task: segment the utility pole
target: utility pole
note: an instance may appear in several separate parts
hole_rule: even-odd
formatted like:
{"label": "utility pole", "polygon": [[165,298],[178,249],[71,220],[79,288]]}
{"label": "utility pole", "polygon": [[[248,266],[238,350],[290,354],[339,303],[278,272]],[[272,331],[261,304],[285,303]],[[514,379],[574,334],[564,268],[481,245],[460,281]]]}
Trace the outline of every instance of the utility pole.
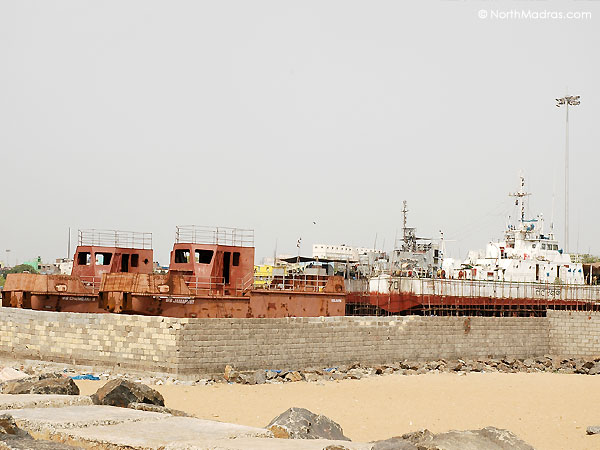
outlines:
{"label": "utility pole", "polygon": [[557,107],[566,106],[566,123],[565,146],[565,236],[564,247],[565,253],[568,253],[569,247],[569,106],[576,106],[580,104],[580,96],[567,96],[556,99]]}

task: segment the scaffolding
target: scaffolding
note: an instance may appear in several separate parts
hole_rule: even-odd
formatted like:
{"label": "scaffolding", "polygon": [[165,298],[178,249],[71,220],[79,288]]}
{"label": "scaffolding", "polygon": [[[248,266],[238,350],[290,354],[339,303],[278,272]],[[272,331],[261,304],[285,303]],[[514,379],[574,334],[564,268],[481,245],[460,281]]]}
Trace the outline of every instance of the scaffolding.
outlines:
{"label": "scaffolding", "polygon": [[470,280],[452,280],[446,279],[395,277],[394,282],[398,285],[390,285],[390,289],[383,292],[371,292],[365,282],[359,290],[354,286],[349,286],[346,303],[348,315],[425,315],[448,316],[545,316],[548,309],[583,311],[600,311],[600,286],[565,284],[490,281]]}

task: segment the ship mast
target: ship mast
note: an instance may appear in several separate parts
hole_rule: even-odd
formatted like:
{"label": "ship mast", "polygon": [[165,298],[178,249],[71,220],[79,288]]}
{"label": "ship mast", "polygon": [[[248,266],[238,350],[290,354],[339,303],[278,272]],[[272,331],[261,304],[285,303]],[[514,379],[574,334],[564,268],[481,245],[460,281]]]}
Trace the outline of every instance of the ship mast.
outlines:
{"label": "ship mast", "polygon": [[403,215],[403,240],[406,246],[407,242],[407,213],[408,211],[407,206],[407,202],[405,199],[403,202],[403,207],[402,211]]}
{"label": "ship mast", "polygon": [[520,179],[520,187],[517,192],[509,193],[509,196],[516,198],[516,205],[521,207],[520,208],[521,213],[520,220],[522,224],[525,220],[525,205],[524,198],[532,194],[525,191],[525,179],[521,174]]}

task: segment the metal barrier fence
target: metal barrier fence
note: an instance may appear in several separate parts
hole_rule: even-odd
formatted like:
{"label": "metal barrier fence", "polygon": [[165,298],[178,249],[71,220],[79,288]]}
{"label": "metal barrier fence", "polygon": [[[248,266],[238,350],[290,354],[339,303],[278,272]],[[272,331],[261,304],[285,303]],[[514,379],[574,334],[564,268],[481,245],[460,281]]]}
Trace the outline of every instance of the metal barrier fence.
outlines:
{"label": "metal barrier fence", "polygon": [[78,230],[78,245],[83,246],[99,246],[124,248],[147,249],[152,249],[152,233],[148,232],[140,232],[112,230],[85,229],[87,230]]}
{"label": "metal barrier fence", "polygon": [[256,280],[254,284],[255,289],[276,290],[290,290],[308,292],[321,292],[327,283],[329,277],[325,276],[305,275],[275,275],[266,282],[261,282],[264,280]]}
{"label": "metal barrier fence", "polygon": [[186,225],[186,226],[176,226],[176,243],[211,244],[216,244],[233,246],[248,247],[254,246],[254,230],[250,229],[245,229],[222,227],[212,227],[204,226]]}
{"label": "metal barrier fence", "polygon": [[226,284],[224,277],[203,277],[185,276],[184,280],[186,285],[193,295],[204,295],[217,296],[228,295],[241,296],[248,292],[253,287],[253,275],[251,274],[242,279],[236,280],[236,282],[232,284]]}
{"label": "metal barrier fence", "polygon": [[103,277],[93,276],[81,276],[80,278],[84,286],[92,291],[93,294],[98,294],[102,278]]}

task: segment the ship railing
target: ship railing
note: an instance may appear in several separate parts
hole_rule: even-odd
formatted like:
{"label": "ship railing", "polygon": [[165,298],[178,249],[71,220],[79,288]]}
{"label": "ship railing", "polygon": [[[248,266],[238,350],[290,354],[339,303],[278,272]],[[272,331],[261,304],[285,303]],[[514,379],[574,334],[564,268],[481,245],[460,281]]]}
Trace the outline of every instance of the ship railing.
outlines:
{"label": "ship railing", "polygon": [[185,283],[192,294],[198,296],[202,295],[217,296],[229,295],[234,296],[242,296],[249,290],[247,277],[235,280],[227,284],[224,277],[199,277],[189,276],[185,278]]}
{"label": "ship railing", "polygon": [[102,278],[99,276],[80,276],[81,281],[84,286],[92,291],[92,293],[97,294],[99,293],[100,286]]}
{"label": "ship railing", "polygon": [[225,227],[214,227],[206,226],[186,225],[186,226],[176,226],[176,243],[206,244],[245,247],[254,247],[254,229],[245,229]]}
{"label": "ship railing", "polygon": [[296,275],[292,274],[283,276],[280,275],[271,277],[271,278],[268,282],[255,283],[254,288],[257,289],[293,291],[310,292],[321,292],[327,283],[329,277],[325,275],[321,276],[313,275]]}
{"label": "ship railing", "polygon": [[244,277],[241,281],[241,285],[243,293],[244,292],[246,292],[250,290],[254,287],[255,283],[255,278],[253,273],[250,273]]}
{"label": "ship railing", "polygon": [[152,249],[152,233],[148,232],[139,232],[115,230],[86,229],[84,230],[78,230],[78,245],[83,246],[91,246],[110,247],[144,249]]}
{"label": "ship railing", "polygon": [[419,295],[434,295],[452,297],[486,297],[499,300],[522,299],[529,299],[550,304],[554,301],[565,302],[581,302],[600,303],[600,286],[560,283],[540,283],[492,280],[485,280],[427,279],[407,279],[408,286],[401,283],[402,290],[408,289],[412,293]]}

